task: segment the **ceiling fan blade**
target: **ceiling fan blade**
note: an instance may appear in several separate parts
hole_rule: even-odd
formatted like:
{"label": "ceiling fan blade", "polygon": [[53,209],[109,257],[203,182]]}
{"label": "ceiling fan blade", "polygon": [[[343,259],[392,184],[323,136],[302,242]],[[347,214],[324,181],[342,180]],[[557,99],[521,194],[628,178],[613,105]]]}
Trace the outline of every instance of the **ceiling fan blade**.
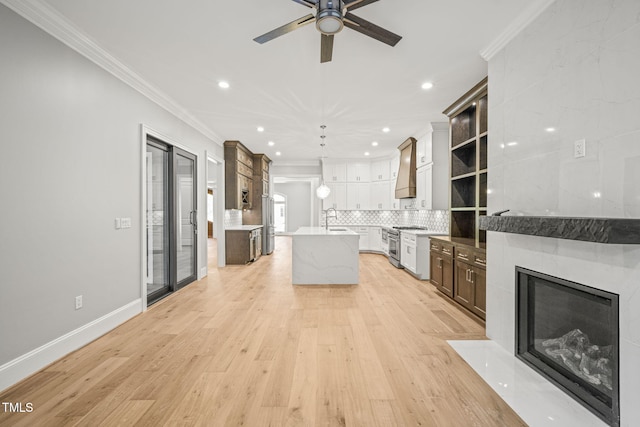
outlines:
{"label": "ceiling fan blade", "polygon": [[377,0],[350,0],[345,1],[345,7],[349,10],[354,10],[367,5],[379,1]]}
{"label": "ceiling fan blade", "polygon": [[333,43],[334,39],[334,35],[329,35],[321,34],[321,63],[330,62],[332,59]]}
{"label": "ceiling fan blade", "polygon": [[255,41],[262,44],[285,34],[295,30],[305,25],[315,21],[314,15],[310,14],[303,17],[284,25],[253,39]]}
{"label": "ceiling fan blade", "polygon": [[391,46],[395,46],[402,38],[402,37],[389,31],[370,22],[354,15],[348,12],[344,17],[344,25],[354,30]]}
{"label": "ceiling fan blade", "polygon": [[293,0],[293,1],[302,5],[304,5],[311,8],[315,7],[317,3],[317,0]]}

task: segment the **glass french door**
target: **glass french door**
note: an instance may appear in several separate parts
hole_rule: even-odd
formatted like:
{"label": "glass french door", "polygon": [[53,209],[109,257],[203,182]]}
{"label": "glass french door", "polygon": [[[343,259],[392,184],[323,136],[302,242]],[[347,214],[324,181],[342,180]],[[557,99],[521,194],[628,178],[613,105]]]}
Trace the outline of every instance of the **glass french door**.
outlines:
{"label": "glass french door", "polygon": [[196,208],[196,156],[174,147],[174,169],[175,203],[174,210],[176,218],[176,234],[173,244],[175,249],[176,275],[176,290],[196,280],[197,231]]}
{"label": "glass french door", "polygon": [[196,280],[197,256],[196,161],[196,156],[155,139],[148,137],[146,150],[147,174],[146,178],[147,192],[146,208],[147,218],[147,261],[146,265],[147,287],[147,302],[150,304]]}

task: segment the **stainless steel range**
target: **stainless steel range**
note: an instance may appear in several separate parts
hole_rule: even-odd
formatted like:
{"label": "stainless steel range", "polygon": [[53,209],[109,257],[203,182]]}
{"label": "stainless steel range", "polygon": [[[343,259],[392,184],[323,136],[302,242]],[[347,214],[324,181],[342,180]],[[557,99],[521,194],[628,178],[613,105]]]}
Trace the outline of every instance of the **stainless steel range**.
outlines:
{"label": "stainless steel range", "polygon": [[400,243],[399,230],[391,228],[387,230],[388,236],[388,256],[389,262],[393,265],[398,268],[403,268],[400,263]]}
{"label": "stainless steel range", "polygon": [[389,262],[393,265],[398,268],[404,268],[401,264],[400,239],[400,230],[427,230],[427,227],[411,226],[396,226],[387,229],[388,241],[388,256]]}

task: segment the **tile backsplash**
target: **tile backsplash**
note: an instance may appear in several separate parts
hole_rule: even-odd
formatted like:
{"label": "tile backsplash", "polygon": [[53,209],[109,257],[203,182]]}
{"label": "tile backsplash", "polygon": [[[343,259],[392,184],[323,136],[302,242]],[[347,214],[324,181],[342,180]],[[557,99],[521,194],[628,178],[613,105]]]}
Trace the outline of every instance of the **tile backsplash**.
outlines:
{"label": "tile backsplash", "polygon": [[[423,210],[383,211],[374,210],[370,211],[337,211],[337,218],[329,218],[330,225],[372,225],[395,226],[417,226],[426,227],[430,230],[447,234],[449,233],[449,212],[446,210]],[[325,218],[324,211],[321,216],[321,224],[324,224]]]}
{"label": "tile backsplash", "polygon": [[243,225],[242,220],[242,210],[225,210],[224,220],[224,224],[225,228],[234,227],[238,227]]}

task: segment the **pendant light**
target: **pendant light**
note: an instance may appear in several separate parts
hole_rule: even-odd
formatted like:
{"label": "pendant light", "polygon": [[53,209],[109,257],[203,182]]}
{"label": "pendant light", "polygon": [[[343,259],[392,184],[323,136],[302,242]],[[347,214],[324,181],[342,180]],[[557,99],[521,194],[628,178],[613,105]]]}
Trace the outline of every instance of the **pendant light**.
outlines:
{"label": "pendant light", "polygon": [[[331,189],[326,185],[324,181],[324,177],[323,176],[320,186],[316,190],[316,194],[318,198],[322,199],[326,199],[330,195]],[[324,125],[320,125],[323,132],[321,136],[321,160],[321,167],[324,173],[324,167],[323,163],[325,158],[324,149],[325,145],[324,140],[325,139],[324,130],[327,127]]]}

